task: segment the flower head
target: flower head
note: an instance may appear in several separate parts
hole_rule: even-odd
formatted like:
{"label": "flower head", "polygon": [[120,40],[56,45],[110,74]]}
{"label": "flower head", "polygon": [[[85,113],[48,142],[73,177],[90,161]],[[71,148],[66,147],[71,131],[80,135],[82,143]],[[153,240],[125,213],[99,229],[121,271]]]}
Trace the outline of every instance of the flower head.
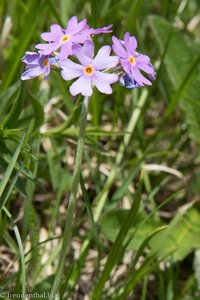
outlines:
{"label": "flower head", "polygon": [[49,58],[49,56],[48,55],[44,55],[41,53],[30,52],[26,52],[24,57],[22,58],[22,62],[27,63],[26,70],[22,75],[21,78],[22,80],[26,80],[31,79],[38,76],[42,74],[44,74],[44,79],[48,79],[47,78],[50,72],[50,65],[54,64],[56,62],[56,58]]}
{"label": "flower head", "polygon": [[72,95],[76,95],[80,93],[84,96],[91,96],[93,91],[91,87],[96,86],[101,93],[110,94],[113,92],[110,86],[112,84],[118,80],[118,75],[111,73],[104,73],[105,70],[116,66],[118,62],[118,58],[115,56],[110,56],[111,48],[110,46],[104,46],[100,48],[96,56],[93,59],[94,53],[94,45],[91,40],[86,40],[83,46],[77,44],[73,46],[73,52],[75,57],[79,60],[80,64],[78,64],[68,59],[60,62],[60,65],[62,69],[61,74],[64,80],[70,80],[75,78],[79,78],[70,86],[70,92]]}
{"label": "flower head", "polygon": [[124,36],[124,41],[122,41],[113,36],[112,38],[113,42],[113,49],[115,53],[120,59],[120,63],[124,71],[133,79],[134,79],[139,86],[147,85],[151,85],[151,82],[146,78],[142,75],[141,71],[145,72],[149,76],[151,80],[155,80],[155,72],[153,67],[150,62],[150,58],[147,56],[136,52],[137,45],[137,41],[135,37],[133,36],[129,36],[131,35],[127,32]]}
{"label": "flower head", "polygon": [[72,45],[75,43],[84,43],[87,38],[87,31],[84,32],[84,29],[88,29],[87,20],[85,19],[78,23],[77,18],[76,16],[73,16],[69,21],[65,30],[61,28],[61,26],[54,24],[50,26],[51,31],[50,32],[46,32],[41,34],[42,39],[50,43],[46,44],[38,44],[37,43],[36,48],[42,50],[44,55],[48,55],[60,48],[59,59],[64,59],[73,54],[72,49]]}

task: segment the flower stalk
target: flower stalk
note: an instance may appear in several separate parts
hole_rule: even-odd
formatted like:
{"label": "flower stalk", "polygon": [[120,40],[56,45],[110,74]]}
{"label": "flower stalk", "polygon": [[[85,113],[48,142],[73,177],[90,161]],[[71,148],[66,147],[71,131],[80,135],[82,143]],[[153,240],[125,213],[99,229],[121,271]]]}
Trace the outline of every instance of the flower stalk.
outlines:
{"label": "flower stalk", "polygon": [[51,293],[53,295],[53,299],[57,299],[56,294],[58,295],[60,282],[61,282],[61,278],[64,270],[64,266],[67,252],[70,244],[71,232],[75,210],[76,204],[76,197],[80,178],[80,174],[83,155],[85,137],[85,133],[87,120],[87,116],[89,100],[89,97],[84,97],[84,101],[83,101],[80,119],[80,125],[78,141],[75,162],[75,166],[72,183],[72,188],[68,205],[66,216],[64,231],[63,235],[62,246],[56,274]]}

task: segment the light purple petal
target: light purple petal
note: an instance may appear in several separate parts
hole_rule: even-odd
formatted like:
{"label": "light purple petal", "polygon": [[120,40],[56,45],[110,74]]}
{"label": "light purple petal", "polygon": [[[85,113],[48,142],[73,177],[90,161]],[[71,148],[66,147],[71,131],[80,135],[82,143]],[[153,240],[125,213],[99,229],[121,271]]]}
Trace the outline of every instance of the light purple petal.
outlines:
{"label": "light purple petal", "polygon": [[46,80],[48,77],[50,73],[50,66],[49,64],[46,68],[45,66],[44,73],[44,79]]}
{"label": "light purple petal", "polygon": [[96,70],[100,70],[109,69],[114,67],[118,64],[119,60],[120,59],[116,56],[112,56],[108,57],[104,57],[106,58],[100,62],[99,60],[99,62],[95,64],[95,68]]}
{"label": "light purple petal", "polygon": [[110,25],[100,28],[95,29],[91,28],[90,29],[90,33],[91,35],[95,35],[105,33],[111,33],[112,31],[111,29],[113,25]]}
{"label": "light purple petal", "polygon": [[[82,47],[78,44],[74,44],[72,47],[73,54],[77,57],[81,64],[84,66],[90,65],[92,63],[92,59],[88,56],[85,53],[83,47]],[[90,43],[90,47],[89,45],[89,43],[87,47],[89,47],[93,48],[93,43],[89,40],[85,42]]]}
{"label": "light purple petal", "polygon": [[129,57],[128,56],[128,54],[122,45],[122,44],[119,39],[118,39],[114,36],[112,37],[113,45],[113,51],[116,52],[114,53],[120,57],[125,58]]}
{"label": "light purple petal", "polygon": [[77,17],[75,16],[73,16],[73,18],[72,16],[68,22],[67,27],[65,33],[65,34],[73,31],[74,27],[76,27],[78,23]]}
{"label": "light purple petal", "polygon": [[151,68],[151,72],[149,73],[148,74],[148,75],[152,81],[156,79],[156,73],[152,64],[150,63],[147,65]]}
{"label": "light purple petal", "polygon": [[61,44],[60,41],[57,41],[52,43],[46,44],[38,44],[34,47],[37,49],[43,50],[43,54],[46,55],[47,55],[53,52],[59,48]]}
{"label": "light purple petal", "polygon": [[149,74],[154,74],[154,69],[151,69],[153,68],[145,64],[137,64],[137,67],[145,72]]}
{"label": "light purple petal", "polygon": [[131,66],[129,61],[127,60],[129,59],[120,59],[120,64],[121,62],[122,67],[127,74],[130,75],[131,70]]}
{"label": "light purple petal", "polygon": [[137,47],[137,41],[135,37],[134,36],[130,37],[130,34],[127,32],[124,36],[124,44],[129,53],[129,54],[134,55],[135,51]]}
{"label": "light purple petal", "polygon": [[51,32],[45,32],[41,34],[42,39],[49,42],[53,42],[57,41],[64,35],[60,26],[56,24],[52,24],[54,25],[51,25],[50,30],[51,28]]}
{"label": "light purple petal", "polygon": [[150,59],[147,55],[139,54],[135,59],[136,62],[138,63],[142,63],[143,65],[143,63],[147,64],[150,63]]}
{"label": "light purple petal", "polygon": [[133,67],[135,68],[132,68],[132,73],[134,78],[139,85],[145,85],[143,84],[150,85],[151,85],[151,82],[143,76],[140,72],[137,67]]}
{"label": "light purple petal", "polygon": [[88,20],[84,19],[80,22],[78,24],[77,19],[75,16],[73,17],[69,20],[67,28],[65,32],[65,34],[68,34],[73,35],[77,33],[78,33],[85,28],[86,28],[86,25],[87,21]]}
{"label": "light purple petal", "polygon": [[116,74],[112,73],[106,73],[98,71],[95,71],[94,75],[92,77],[92,81],[94,76],[97,80],[102,81],[104,81],[110,84],[112,84],[116,82],[117,80],[118,82],[118,76]]}
{"label": "light purple petal", "polygon": [[95,72],[95,73],[92,77],[92,81],[93,83],[101,93],[110,94],[112,93],[112,87],[111,89],[110,84],[116,82],[118,80],[118,76],[115,74],[108,74],[100,72]]}
{"label": "light purple petal", "polygon": [[50,26],[50,29],[52,33],[57,35],[59,38],[63,35],[63,31],[60,25],[56,24],[54,24]]}
{"label": "light purple petal", "polygon": [[76,34],[80,32],[85,29],[87,29],[87,20],[85,19],[84,18],[81,22],[80,21],[76,27],[76,30],[73,31],[73,34]]}
{"label": "light purple petal", "polygon": [[45,32],[41,34],[41,38],[45,41],[50,42],[54,42],[61,38],[60,36],[58,39],[57,35],[53,34],[55,33],[47,32]]}
{"label": "light purple petal", "polygon": [[69,68],[73,70],[77,70],[78,71],[83,70],[83,66],[74,62],[69,59],[64,59],[66,60],[59,61],[59,63],[60,67],[64,69],[65,68]]}
{"label": "light purple petal", "polygon": [[84,96],[91,96],[93,91],[92,90],[91,81],[91,77],[89,76],[84,76],[84,75],[78,78],[70,87],[70,93],[74,96],[80,93]]}
{"label": "light purple petal", "polygon": [[[26,70],[37,68],[39,65],[38,64],[34,65],[30,64],[26,66]],[[40,67],[41,67],[41,66],[40,65]]]}
{"label": "light purple petal", "polygon": [[61,71],[61,75],[63,79],[67,81],[67,80],[71,80],[75,78],[80,77],[82,74],[82,72],[75,70],[68,69],[64,69]]}
{"label": "light purple petal", "polygon": [[45,71],[39,66],[35,68],[31,68],[27,70],[21,75],[21,79],[24,80],[26,80],[31,79],[40,75]]}
{"label": "light purple petal", "polygon": [[88,35],[88,31],[84,31],[82,32],[77,34],[70,37],[71,42],[76,43],[81,43],[81,44],[85,42],[86,40],[90,39]]}
{"label": "light purple petal", "polygon": [[83,50],[84,54],[92,60],[94,55],[94,45],[92,41],[88,40],[86,40],[83,46]]}
{"label": "light purple petal", "polygon": [[80,65],[79,65],[68,59],[62,61],[58,64],[60,65],[62,69],[61,74],[64,80],[70,80],[79,77],[83,74],[83,67]]}
{"label": "light purple petal", "polygon": [[60,60],[66,59],[68,56],[73,54],[72,49],[72,43],[70,42],[65,42],[67,43],[63,43],[60,50],[59,57]]}
{"label": "light purple petal", "polygon": [[24,56],[21,60],[23,62],[29,64],[38,64],[38,60],[40,56],[38,53],[34,52],[26,52]]}
{"label": "light purple petal", "polygon": [[116,66],[118,64],[119,60],[117,56],[109,56],[109,55],[111,51],[111,47],[109,46],[104,46],[100,48],[95,58],[94,59],[93,64],[96,70],[100,70],[112,68]]}

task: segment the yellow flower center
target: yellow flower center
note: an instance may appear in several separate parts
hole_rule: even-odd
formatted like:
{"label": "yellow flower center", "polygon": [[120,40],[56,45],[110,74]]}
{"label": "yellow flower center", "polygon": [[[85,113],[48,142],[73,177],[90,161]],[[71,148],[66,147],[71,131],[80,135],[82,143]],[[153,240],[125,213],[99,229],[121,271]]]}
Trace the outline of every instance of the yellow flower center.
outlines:
{"label": "yellow flower center", "polygon": [[43,67],[46,67],[48,64],[48,59],[44,59],[43,62]]}
{"label": "yellow flower center", "polygon": [[129,56],[129,61],[133,66],[135,63],[135,58],[134,60],[133,56]]}
{"label": "yellow flower center", "polygon": [[61,43],[64,43],[68,41],[70,37],[69,35],[64,35],[61,39]]}
{"label": "yellow flower center", "polygon": [[85,66],[84,69],[84,74],[87,75],[92,75],[94,71],[94,70],[92,66]]}

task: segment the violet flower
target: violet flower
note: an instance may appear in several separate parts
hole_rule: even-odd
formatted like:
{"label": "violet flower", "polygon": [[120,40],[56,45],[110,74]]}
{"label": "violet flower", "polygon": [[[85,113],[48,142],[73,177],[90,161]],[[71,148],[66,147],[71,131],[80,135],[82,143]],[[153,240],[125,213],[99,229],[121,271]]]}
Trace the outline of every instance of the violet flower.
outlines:
{"label": "violet flower", "polygon": [[124,86],[128,89],[132,89],[141,87],[135,80],[133,76],[131,74],[130,76],[127,74],[123,75],[125,76],[120,77],[119,82],[121,86]]}
{"label": "violet flower", "polygon": [[50,43],[46,44],[37,44],[35,47],[38,49],[42,50],[44,55],[48,55],[53,52],[60,48],[59,59],[64,59],[73,54],[72,49],[72,45],[75,43],[84,43],[84,42],[87,38],[87,31],[84,32],[84,29],[88,29],[87,20],[85,19],[78,23],[77,18],[78,17],[74,16],[68,21],[67,27],[64,31],[59,25],[55,24],[51,25],[50,30],[51,28],[51,32],[46,32],[41,34],[42,39]]}
{"label": "violet flower", "polygon": [[142,75],[141,71],[146,72],[149,77],[152,80],[156,79],[155,78],[155,72],[153,67],[150,62],[150,58],[147,56],[136,52],[137,45],[137,41],[135,37],[133,36],[129,36],[131,35],[127,32],[124,36],[124,41],[122,41],[113,36],[112,38],[113,42],[113,49],[115,53],[120,59],[120,63],[123,69],[129,76],[130,77],[136,81],[139,86],[150,85],[152,85],[151,84],[150,80],[149,80]]}
{"label": "violet flower", "polygon": [[41,53],[31,52],[26,52],[24,57],[22,58],[22,62],[27,63],[26,70],[21,76],[21,80],[26,80],[31,79],[38,76],[42,74],[44,74],[44,79],[48,79],[47,78],[50,72],[50,65],[54,64],[56,62],[56,58],[49,58],[49,56],[48,55],[44,55],[40,52]]}
{"label": "violet flower", "polygon": [[94,45],[91,40],[86,40],[83,46],[77,44],[73,46],[73,50],[74,56],[80,61],[80,65],[68,59],[64,60],[59,63],[62,69],[61,74],[64,80],[70,80],[75,78],[79,78],[70,86],[70,93],[74,96],[80,93],[84,96],[91,96],[93,91],[91,87],[96,86],[101,93],[109,94],[113,93],[110,85],[118,80],[118,76],[113,73],[108,73],[102,72],[106,69],[112,68],[116,66],[118,62],[118,57],[114,56],[110,56],[111,48],[110,46],[104,46],[100,48],[94,59]]}

